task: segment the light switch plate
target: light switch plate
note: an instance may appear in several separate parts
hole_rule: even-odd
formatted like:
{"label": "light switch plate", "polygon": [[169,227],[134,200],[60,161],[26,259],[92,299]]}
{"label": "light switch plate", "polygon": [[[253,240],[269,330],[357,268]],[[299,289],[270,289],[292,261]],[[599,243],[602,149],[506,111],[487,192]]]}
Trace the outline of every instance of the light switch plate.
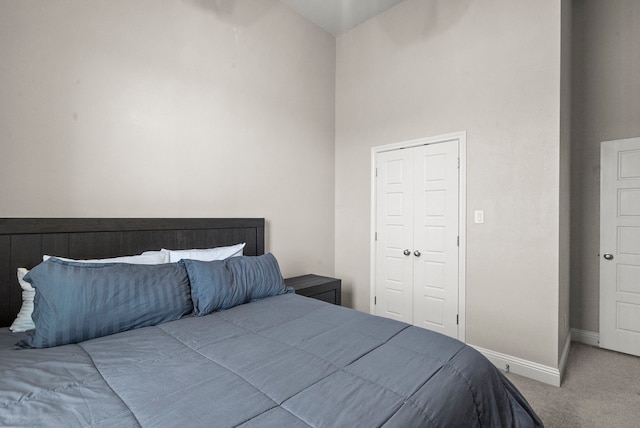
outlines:
{"label": "light switch plate", "polygon": [[482,210],[475,210],[474,213],[474,221],[476,224],[480,224],[484,223],[484,211]]}

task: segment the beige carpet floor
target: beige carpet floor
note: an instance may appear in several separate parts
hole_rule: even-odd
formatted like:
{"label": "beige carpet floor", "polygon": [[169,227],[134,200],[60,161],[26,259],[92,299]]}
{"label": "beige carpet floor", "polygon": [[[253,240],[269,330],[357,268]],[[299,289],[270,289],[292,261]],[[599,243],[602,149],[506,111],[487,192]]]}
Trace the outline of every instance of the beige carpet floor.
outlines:
{"label": "beige carpet floor", "polygon": [[510,373],[506,376],[517,386],[540,417],[547,428],[564,427],[640,427],[640,358],[573,342],[571,348],[561,387],[555,387]]}

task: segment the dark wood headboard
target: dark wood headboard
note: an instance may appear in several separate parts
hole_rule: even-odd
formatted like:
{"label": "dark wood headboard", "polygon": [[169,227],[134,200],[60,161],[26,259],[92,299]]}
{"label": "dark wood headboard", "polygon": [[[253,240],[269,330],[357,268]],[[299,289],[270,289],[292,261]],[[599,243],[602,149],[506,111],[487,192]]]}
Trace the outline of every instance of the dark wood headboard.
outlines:
{"label": "dark wood headboard", "polygon": [[0,218],[0,327],[10,326],[22,305],[21,290],[17,282],[16,271],[18,267],[31,268],[41,262],[44,254],[77,259],[104,258],[138,254],[146,250],[204,248],[209,248],[245,242],[244,255],[260,255],[264,253],[264,228],[265,222],[263,218],[235,218],[227,219],[205,218]]}

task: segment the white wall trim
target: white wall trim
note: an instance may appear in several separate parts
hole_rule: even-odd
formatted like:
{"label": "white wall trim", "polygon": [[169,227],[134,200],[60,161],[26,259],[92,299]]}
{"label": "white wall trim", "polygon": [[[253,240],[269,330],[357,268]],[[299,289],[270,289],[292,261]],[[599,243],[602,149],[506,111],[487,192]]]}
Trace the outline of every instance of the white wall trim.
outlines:
{"label": "white wall trim", "polygon": [[571,328],[571,336],[573,341],[593,346],[599,347],[599,333],[579,329],[575,329]]}
{"label": "white wall trim", "polygon": [[458,265],[459,296],[458,305],[459,316],[458,339],[466,343],[466,212],[467,208],[466,201],[466,170],[467,164],[466,131],[452,133],[379,146],[371,148],[371,187],[370,244],[370,313],[375,315],[375,262],[376,258],[375,247],[376,219],[376,182],[375,178],[376,160],[376,153],[430,144],[441,143],[454,140],[458,140],[459,172],[458,176],[459,182],[459,204],[458,223],[459,247],[458,252],[459,256]]}
{"label": "white wall trim", "polygon": [[555,386],[560,386],[561,378],[561,374],[559,369],[536,363],[516,357],[486,349],[476,346],[470,345],[481,353],[499,369],[504,371],[508,371],[526,377],[548,384]]}
{"label": "white wall trim", "polygon": [[569,355],[571,346],[572,338],[571,330],[566,338],[565,342],[559,363],[560,383],[564,375],[565,370]]}
{"label": "white wall trim", "polygon": [[466,216],[467,210],[467,206],[466,201],[467,197],[467,159],[466,130],[457,134],[459,143],[459,232],[459,272],[458,276],[459,280],[459,330],[458,339],[466,343],[466,248],[466,230],[467,220]]}

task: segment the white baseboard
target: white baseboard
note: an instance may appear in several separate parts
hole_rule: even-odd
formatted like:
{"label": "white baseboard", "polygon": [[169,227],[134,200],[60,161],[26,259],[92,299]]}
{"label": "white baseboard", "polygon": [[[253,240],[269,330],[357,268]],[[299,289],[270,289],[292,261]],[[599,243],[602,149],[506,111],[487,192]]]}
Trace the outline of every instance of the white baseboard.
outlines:
{"label": "white baseboard", "polygon": [[[470,345],[481,353],[498,368],[504,371],[507,371],[555,386],[560,386],[561,378],[561,373],[559,369],[536,363],[516,357],[482,348],[474,345]],[[566,362],[565,352],[568,356],[568,346],[565,346],[565,351],[562,355]],[[570,346],[570,335],[568,342]]]}
{"label": "white baseboard", "polygon": [[566,366],[571,346],[572,338],[572,333],[571,330],[567,336],[561,357],[559,361],[559,365],[560,381],[561,382]]}
{"label": "white baseboard", "polygon": [[599,346],[599,333],[577,329],[571,328],[571,334],[572,340],[581,343],[593,346]]}

